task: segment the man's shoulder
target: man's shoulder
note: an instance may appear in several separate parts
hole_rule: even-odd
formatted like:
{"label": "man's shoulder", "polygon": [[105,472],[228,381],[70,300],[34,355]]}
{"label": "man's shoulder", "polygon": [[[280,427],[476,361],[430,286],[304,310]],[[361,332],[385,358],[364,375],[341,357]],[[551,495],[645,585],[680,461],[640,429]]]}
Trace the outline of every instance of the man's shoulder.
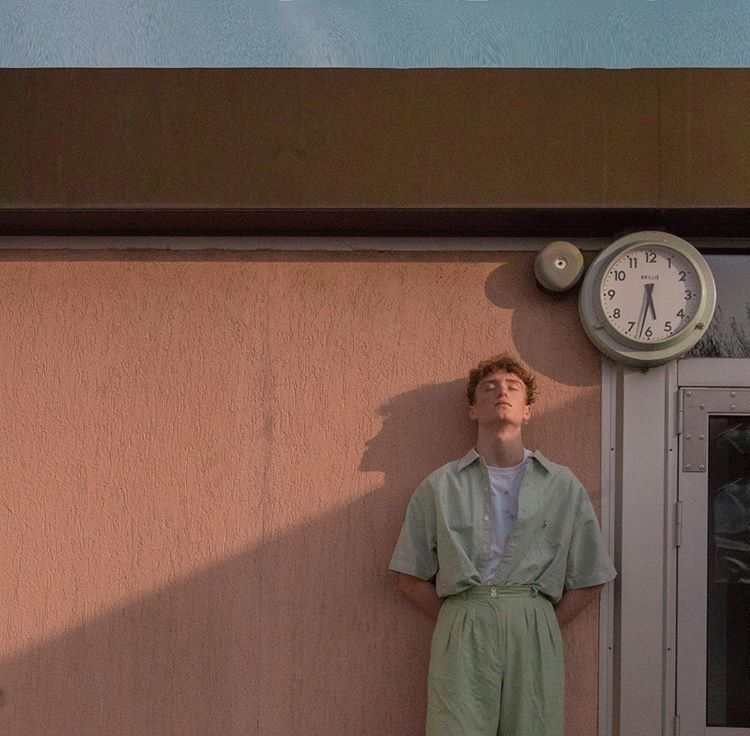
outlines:
{"label": "man's shoulder", "polygon": [[456,476],[462,468],[462,459],[456,459],[447,462],[431,471],[425,479],[427,481],[433,482],[433,483],[442,481],[449,477]]}
{"label": "man's shoulder", "polygon": [[547,480],[553,483],[558,492],[565,490],[572,496],[576,496],[580,493],[585,491],[581,482],[572,470],[567,466],[552,461],[537,451],[532,454],[542,467],[546,470]]}
{"label": "man's shoulder", "polygon": [[436,489],[453,485],[456,481],[460,479],[465,475],[463,472],[472,461],[471,452],[461,458],[455,459],[447,462],[436,468],[429,473],[420,484],[418,489]]}
{"label": "man's shoulder", "polygon": [[555,462],[551,460],[538,451],[533,451],[531,455],[545,470],[553,476],[575,478],[575,476],[569,467]]}
{"label": "man's shoulder", "polygon": [[[447,462],[431,471],[425,478],[423,482],[439,482],[449,477],[461,477],[464,471],[478,459],[479,455],[472,449],[464,456]],[[567,466],[554,462],[538,451],[532,451],[530,455],[549,475],[558,479],[566,479],[579,482],[571,469]]]}

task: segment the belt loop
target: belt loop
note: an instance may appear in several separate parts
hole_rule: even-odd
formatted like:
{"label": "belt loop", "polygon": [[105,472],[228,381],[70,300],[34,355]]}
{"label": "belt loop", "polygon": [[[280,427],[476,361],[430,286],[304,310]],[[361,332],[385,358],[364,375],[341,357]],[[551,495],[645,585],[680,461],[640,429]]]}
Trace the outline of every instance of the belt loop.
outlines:
{"label": "belt loop", "polygon": [[531,593],[532,597],[536,597],[539,595],[539,591],[537,586],[535,584],[531,584],[530,589],[531,587]]}

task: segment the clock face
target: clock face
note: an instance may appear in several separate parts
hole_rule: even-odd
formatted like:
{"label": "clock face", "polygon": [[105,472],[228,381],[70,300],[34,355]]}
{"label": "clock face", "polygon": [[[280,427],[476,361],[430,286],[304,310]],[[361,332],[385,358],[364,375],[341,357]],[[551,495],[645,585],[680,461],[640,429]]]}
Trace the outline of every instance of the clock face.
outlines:
{"label": "clock face", "polygon": [[642,343],[658,343],[676,335],[691,322],[699,310],[702,296],[700,278],[690,260],[683,254],[671,248],[658,245],[643,245],[625,251],[609,265],[602,278],[599,299],[609,329],[630,340]]}

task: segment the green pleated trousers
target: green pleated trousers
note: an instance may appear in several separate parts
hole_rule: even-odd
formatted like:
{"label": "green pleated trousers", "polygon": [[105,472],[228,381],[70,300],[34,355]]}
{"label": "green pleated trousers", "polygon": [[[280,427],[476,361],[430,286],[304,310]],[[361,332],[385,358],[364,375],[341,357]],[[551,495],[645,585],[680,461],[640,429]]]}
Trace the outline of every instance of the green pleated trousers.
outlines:
{"label": "green pleated trousers", "polygon": [[427,736],[563,736],[564,674],[562,638],[551,602],[530,586],[478,586],[446,599],[441,607],[432,641],[428,680]]}

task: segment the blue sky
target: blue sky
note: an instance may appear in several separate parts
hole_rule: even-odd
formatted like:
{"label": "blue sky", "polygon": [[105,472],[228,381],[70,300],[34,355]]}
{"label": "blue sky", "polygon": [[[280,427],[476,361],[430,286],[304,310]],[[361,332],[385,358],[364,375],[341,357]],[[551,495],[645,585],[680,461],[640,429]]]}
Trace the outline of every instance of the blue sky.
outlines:
{"label": "blue sky", "polygon": [[9,67],[290,67],[590,67],[613,68],[652,67],[750,67],[750,0],[572,0],[249,0],[43,0],[0,0],[4,22],[0,26],[0,66]]}

